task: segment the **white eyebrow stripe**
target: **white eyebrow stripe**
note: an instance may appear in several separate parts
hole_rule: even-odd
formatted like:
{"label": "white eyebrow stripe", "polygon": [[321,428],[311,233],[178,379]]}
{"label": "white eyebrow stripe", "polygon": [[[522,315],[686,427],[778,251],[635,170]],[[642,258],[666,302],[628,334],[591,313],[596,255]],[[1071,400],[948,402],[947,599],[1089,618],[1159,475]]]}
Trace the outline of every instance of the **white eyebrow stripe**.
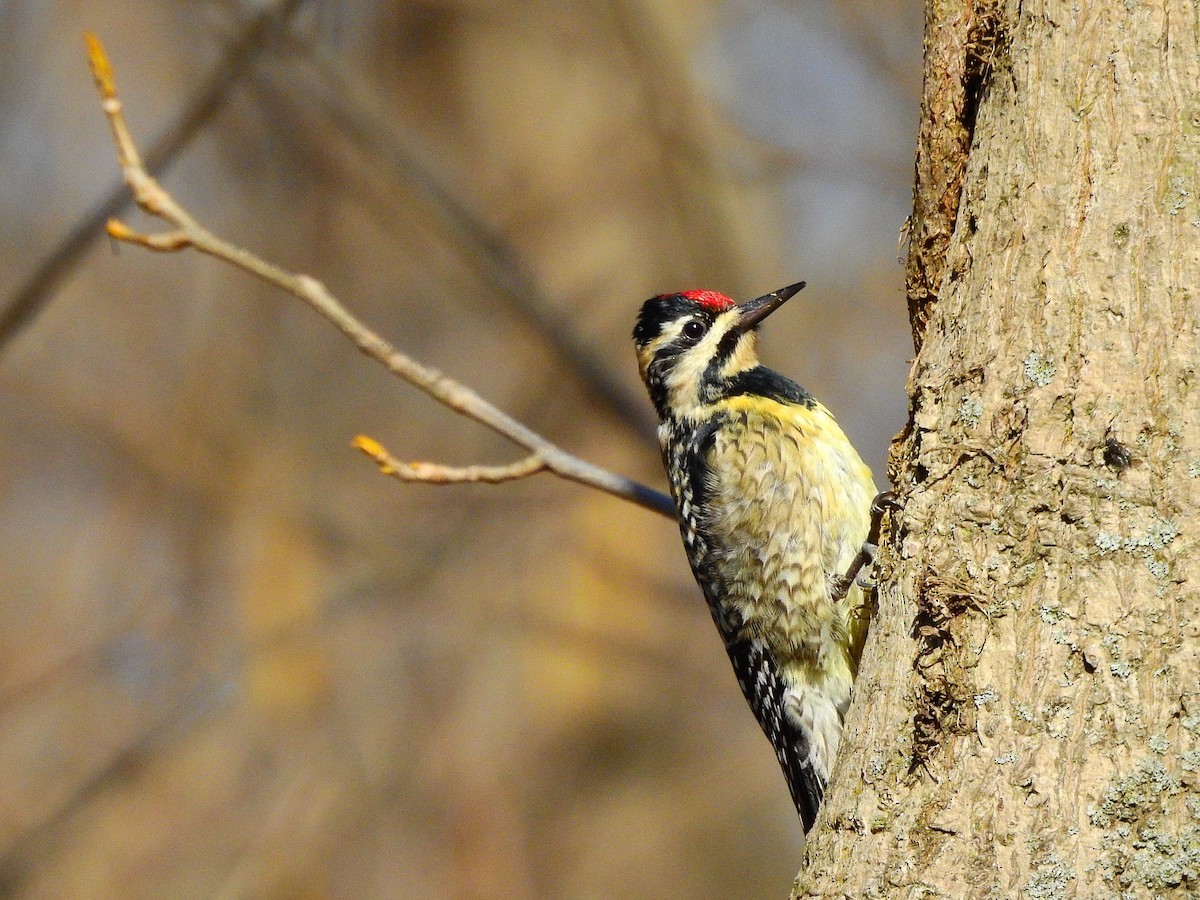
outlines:
{"label": "white eyebrow stripe", "polygon": [[693,315],[686,318],[673,320],[665,323],[663,329],[660,333],[652,342],[653,347],[656,350],[671,343],[681,335],[683,326],[694,319]]}

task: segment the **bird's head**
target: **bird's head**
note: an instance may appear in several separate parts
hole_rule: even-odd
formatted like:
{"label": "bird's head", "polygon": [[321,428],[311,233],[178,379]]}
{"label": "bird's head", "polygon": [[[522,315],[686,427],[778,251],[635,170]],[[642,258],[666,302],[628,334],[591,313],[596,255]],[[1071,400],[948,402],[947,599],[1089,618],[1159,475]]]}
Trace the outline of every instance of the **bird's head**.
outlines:
{"label": "bird's head", "polygon": [[655,296],[643,303],[633,334],[641,375],[661,419],[685,417],[720,396],[722,386],[728,384],[738,373],[757,367],[756,327],[770,314],[806,285],[800,282],[740,305],[716,291],[700,290]]}

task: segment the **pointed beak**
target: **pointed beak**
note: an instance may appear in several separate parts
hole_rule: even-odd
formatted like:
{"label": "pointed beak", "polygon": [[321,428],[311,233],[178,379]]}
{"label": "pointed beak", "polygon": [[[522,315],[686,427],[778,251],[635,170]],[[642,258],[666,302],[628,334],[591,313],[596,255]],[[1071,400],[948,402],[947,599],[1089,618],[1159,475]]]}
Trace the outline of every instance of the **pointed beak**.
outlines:
{"label": "pointed beak", "polygon": [[743,333],[752,329],[789,299],[805,287],[806,283],[802,281],[786,287],[743,304],[739,307],[741,314],[736,326],[738,332]]}

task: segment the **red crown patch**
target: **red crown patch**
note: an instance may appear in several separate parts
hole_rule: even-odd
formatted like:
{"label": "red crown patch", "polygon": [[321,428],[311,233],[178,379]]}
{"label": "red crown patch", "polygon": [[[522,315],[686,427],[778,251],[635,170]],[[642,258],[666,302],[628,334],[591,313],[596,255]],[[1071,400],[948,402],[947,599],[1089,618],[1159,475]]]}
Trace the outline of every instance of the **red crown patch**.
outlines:
{"label": "red crown patch", "polygon": [[694,290],[681,292],[680,296],[694,301],[712,312],[722,312],[731,308],[735,305],[729,297],[716,291],[708,290]]}

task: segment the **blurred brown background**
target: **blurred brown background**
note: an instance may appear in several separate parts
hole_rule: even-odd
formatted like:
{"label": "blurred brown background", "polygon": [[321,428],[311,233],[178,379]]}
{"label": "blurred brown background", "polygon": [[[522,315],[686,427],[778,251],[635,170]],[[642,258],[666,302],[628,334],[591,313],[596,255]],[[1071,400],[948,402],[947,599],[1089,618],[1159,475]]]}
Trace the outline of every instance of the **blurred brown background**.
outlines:
{"label": "blurred brown background", "polygon": [[764,356],[830,405],[881,478],[886,443],[902,423],[908,342],[896,241],[908,208],[919,74],[919,3],[667,0],[466,0],[299,2],[271,40],[245,37],[251,17],[280,4],[206,0],[3,0],[0,16],[0,458],[0,896],[23,897],[783,897],[798,865],[802,834],[771,751],[743,703],[669,521],[549,476],[500,487],[406,487],[381,477],[347,442],[365,431],[403,457],[457,463],[510,461],[518,451],[391,379],[299,303],[209,259],[113,246],[93,227],[78,256],[63,241],[117,184],[116,164],[85,65],[81,32],[92,28],[108,45],[134,133],[146,150],[191,110],[212,111],[171,146],[165,185],[219,234],[316,277],[399,347],[467,382],[542,433],[591,462],[664,486],[628,336],[638,304],[651,293],[710,286],[744,300],[802,278],[810,287],[765,329]]}

